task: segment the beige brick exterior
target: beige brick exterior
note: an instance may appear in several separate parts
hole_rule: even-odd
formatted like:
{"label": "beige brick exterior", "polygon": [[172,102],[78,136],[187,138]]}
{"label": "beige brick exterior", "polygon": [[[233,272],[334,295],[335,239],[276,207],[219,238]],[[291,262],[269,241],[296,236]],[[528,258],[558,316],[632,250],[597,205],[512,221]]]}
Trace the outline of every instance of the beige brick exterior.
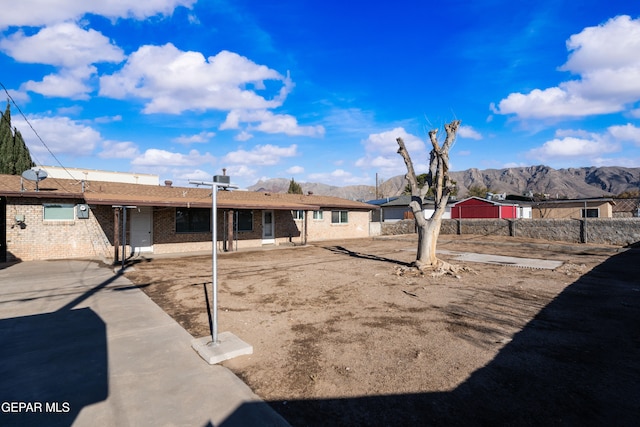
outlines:
{"label": "beige brick exterior", "polygon": [[[7,197],[6,222],[8,260],[33,260],[87,258],[96,258],[109,261],[114,259],[114,208],[107,205],[89,205],[89,217],[85,219],[75,219],[67,221],[44,221],[43,205],[49,203],[78,205],[85,202],[80,199],[46,199]],[[331,221],[331,209],[323,210],[323,219],[313,219],[313,211],[305,211],[305,220],[294,220],[290,210],[273,210],[275,245],[296,244],[333,239],[363,238],[369,236],[370,211],[348,210],[348,222],[334,225]],[[152,246],[154,254],[182,253],[211,250],[212,232],[187,233],[176,233],[176,207],[154,207],[152,211]],[[253,226],[251,231],[239,231],[233,245],[233,250],[259,247],[263,245],[263,211],[257,209],[253,211]],[[225,210],[218,210],[218,249],[223,250]],[[24,227],[17,223],[15,217],[24,218]],[[128,225],[127,241],[130,241],[130,221]]]}
{"label": "beige brick exterior", "polygon": [[549,203],[541,202],[532,206],[533,219],[563,219],[567,218],[578,219],[582,218],[582,212],[584,208],[598,210],[598,218],[613,218],[613,204],[607,201],[589,201],[585,202],[579,201],[569,201],[561,203]]}
{"label": "beige brick exterior", "polygon": [[[8,260],[21,260],[26,261],[33,260],[79,258],[103,258],[109,256],[109,251],[112,247],[95,214],[90,213],[88,219],[76,219],[68,221],[45,221],[43,204],[50,203],[79,205],[83,200],[23,199],[16,199],[9,197],[7,201],[6,214],[7,218],[6,223],[7,255]],[[15,218],[24,218],[24,224],[19,224]]]}

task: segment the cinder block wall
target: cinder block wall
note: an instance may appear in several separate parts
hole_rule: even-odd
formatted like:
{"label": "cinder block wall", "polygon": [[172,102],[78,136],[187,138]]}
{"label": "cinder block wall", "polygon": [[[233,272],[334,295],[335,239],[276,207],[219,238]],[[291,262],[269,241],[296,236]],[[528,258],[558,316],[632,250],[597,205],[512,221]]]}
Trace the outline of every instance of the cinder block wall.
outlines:
{"label": "cinder block wall", "polygon": [[[452,234],[463,234],[509,236],[532,238],[553,241],[561,241],[575,243],[590,243],[628,246],[640,242],[640,218],[595,218],[591,219],[519,219],[515,220],[495,219],[446,219],[442,220],[441,235]],[[382,223],[382,235],[407,234],[415,232],[414,220],[404,220],[394,223]]]}

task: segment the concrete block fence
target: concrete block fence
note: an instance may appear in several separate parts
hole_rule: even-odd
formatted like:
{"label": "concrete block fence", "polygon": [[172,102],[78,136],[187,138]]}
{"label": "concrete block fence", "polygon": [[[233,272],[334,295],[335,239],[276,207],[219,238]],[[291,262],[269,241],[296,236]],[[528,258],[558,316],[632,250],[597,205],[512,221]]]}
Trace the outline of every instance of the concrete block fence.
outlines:
{"label": "concrete block fence", "polygon": [[[576,243],[604,244],[622,246],[629,246],[640,242],[640,218],[590,218],[586,219],[443,219],[441,229],[441,235],[453,234],[462,235],[466,234],[520,237]],[[381,230],[382,235],[410,234],[415,232],[414,220],[403,220],[396,222],[382,223]]]}

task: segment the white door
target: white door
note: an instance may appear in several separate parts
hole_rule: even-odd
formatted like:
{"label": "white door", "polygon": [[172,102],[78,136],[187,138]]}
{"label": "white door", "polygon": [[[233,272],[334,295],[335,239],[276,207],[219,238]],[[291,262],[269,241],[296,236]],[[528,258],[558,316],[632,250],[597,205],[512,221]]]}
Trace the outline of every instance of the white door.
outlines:
{"label": "white door", "polygon": [[130,245],[133,253],[149,252],[153,252],[152,237],[152,207],[141,207],[129,210],[130,218]]}
{"label": "white door", "polygon": [[274,212],[270,210],[262,211],[262,228],[263,232],[262,239],[262,244],[271,244],[275,243],[275,234],[274,227],[275,229],[274,218]]}

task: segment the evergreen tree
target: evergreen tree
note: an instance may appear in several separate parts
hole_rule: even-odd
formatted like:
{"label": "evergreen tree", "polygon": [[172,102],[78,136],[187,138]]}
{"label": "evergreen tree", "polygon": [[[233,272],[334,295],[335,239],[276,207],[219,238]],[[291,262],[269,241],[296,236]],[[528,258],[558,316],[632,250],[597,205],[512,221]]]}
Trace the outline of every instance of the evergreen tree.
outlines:
{"label": "evergreen tree", "polygon": [[16,150],[17,156],[15,160],[15,175],[20,174],[26,170],[36,166],[32,159],[28,148],[19,130],[15,129],[14,136],[14,147]]}
{"label": "evergreen tree", "polygon": [[10,104],[7,101],[7,106],[5,111],[0,119],[0,174],[5,174],[18,175],[35,165],[32,159],[28,148],[20,132],[17,128],[12,131],[11,122]]}
{"label": "evergreen tree", "polygon": [[5,171],[8,169],[8,161],[10,158],[10,154],[9,149],[12,142],[13,137],[11,129],[11,120],[10,107],[7,101],[7,106],[5,111],[0,118],[0,173],[9,173]]}
{"label": "evergreen tree", "polygon": [[303,194],[303,191],[301,185],[295,182],[296,181],[292,178],[290,182],[289,188],[287,193],[290,194]]}

